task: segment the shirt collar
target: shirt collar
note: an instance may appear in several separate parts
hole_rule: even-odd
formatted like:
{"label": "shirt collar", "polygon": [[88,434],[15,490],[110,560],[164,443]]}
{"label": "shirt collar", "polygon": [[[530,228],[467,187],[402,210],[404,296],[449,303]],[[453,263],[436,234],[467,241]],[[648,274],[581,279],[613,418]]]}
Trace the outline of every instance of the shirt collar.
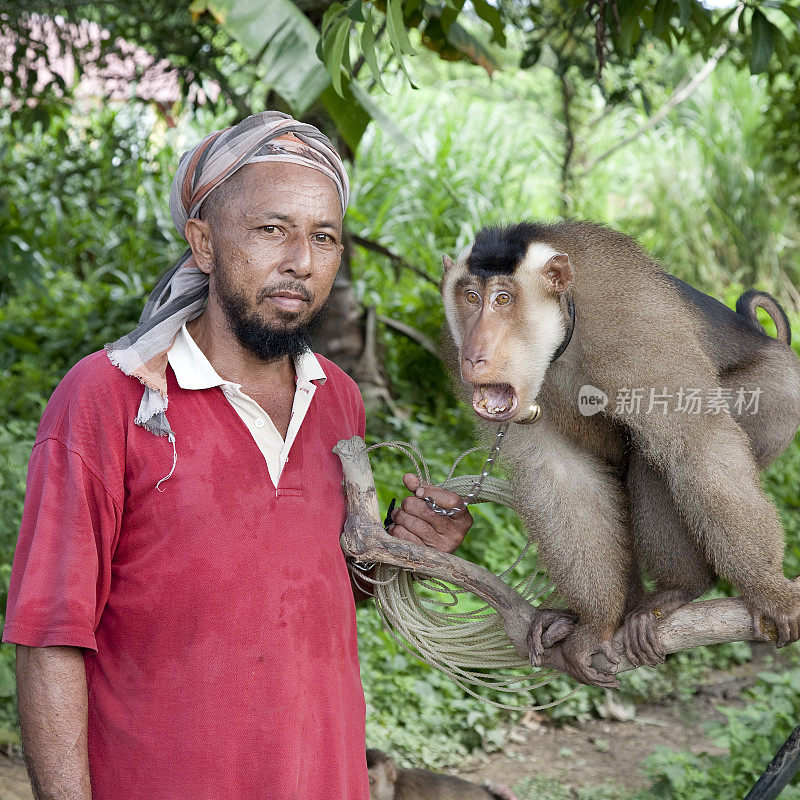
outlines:
{"label": "shirt collar", "polygon": [[[174,343],[168,354],[168,361],[173,370],[178,384],[182,389],[197,390],[219,386],[232,383],[220,377],[188,331],[184,323],[178,333]],[[294,358],[294,365],[298,384],[308,384],[316,380],[325,383],[326,376],[318,359],[310,350],[306,350]]]}

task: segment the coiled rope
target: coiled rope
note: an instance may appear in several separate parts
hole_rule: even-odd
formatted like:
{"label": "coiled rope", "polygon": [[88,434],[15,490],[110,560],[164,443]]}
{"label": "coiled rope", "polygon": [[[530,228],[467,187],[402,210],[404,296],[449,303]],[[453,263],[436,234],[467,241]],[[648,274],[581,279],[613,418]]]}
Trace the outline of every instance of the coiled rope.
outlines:
{"label": "coiled rope", "polygon": [[[391,565],[377,564],[369,576],[363,567],[353,564],[352,573],[357,584],[369,583],[380,615],[385,627],[401,647],[430,666],[444,673],[465,692],[491,705],[508,710],[539,710],[554,706],[571,696],[575,690],[547,704],[537,705],[534,692],[560,674],[554,670],[533,667],[517,654],[505,631],[498,613],[487,603],[472,611],[458,611],[459,595],[469,592],[434,579],[417,577],[411,572]],[[530,576],[513,586],[525,600],[538,605],[552,594],[553,588],[534,564]],[[514,509],[513,498],[508,481],[484,476],[479,492],[471,502],[494,502]],[[372,445],[367,452],[382,447],[390,447],[404,453],[413,463],[420,482],[431,486],[429,467],[421,451],[414,444],[395,440]],[[439,485],[463,496],[469,492],[481,476],[471,475],[452,477],[463,457],[483,448],[476,447],[462,453],[454,463],[446,480]],[[520,704],[505,704],[476,693],[476,687],[513,695]],[[533,540],[530,535],[521,553],[511,565],[497,576],[502,579],[509,575],[529,552]],[[419,588],[447,595],[447,600],[421,594]]]}

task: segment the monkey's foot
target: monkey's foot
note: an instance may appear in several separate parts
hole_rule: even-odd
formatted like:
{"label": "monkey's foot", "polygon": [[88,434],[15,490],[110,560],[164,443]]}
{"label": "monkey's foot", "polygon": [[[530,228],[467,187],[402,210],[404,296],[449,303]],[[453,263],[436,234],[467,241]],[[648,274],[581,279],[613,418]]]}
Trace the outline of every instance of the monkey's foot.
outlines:
{"label": "monkey's foot", "polygon": [[630,662],[637,667],[643,665],[654,667],[665,661],[666,653],[660,641],[657,631],[657,622],[695,598],[683,590],[670,590],[654,594],[648,598],[638,607],[626,616],[624,623],[624,639],[625,653]]}
{"label": "monkey's foot", "polygon": [[611,640],[607,639],[599,641],[586,630],[578,628],[561,644],[561,653],[564,665],[563,671],[582,683],[610,689],[617,689],[620,685],[618,680],[614,675],[599,670],[591,666],[592,658],[595,653],[602,652],[614,669],[621,659],[614,649]]}
{"label": "monkey's foot", "polygon": [[776,613],[774,609],[768,609],[760,608],[752,603],[746,603],[751,614],[756,635],[767,639],[771,638],[766,630],[766,623],[770,621],[774,623],[777,630],[776,647],[781,648],[793,642],[800,640],[800,598],[788,611],[781,613]]}
{"label": "monkey's foot", "polygon": [[541,666],[545,649],[551,647],[568,636],[577,625],[577,615],[570,611],[544,608],[536,608],[527,637],[528,652],[531,663],[535,668]]}

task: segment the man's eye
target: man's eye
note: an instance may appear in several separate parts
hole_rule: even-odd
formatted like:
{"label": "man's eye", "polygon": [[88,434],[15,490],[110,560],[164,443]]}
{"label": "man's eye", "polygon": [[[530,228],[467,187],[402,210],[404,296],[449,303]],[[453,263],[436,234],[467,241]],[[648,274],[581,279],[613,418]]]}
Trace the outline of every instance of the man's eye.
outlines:
{"label": "man's eye", "polygon": [[496,295],[495,299],[495,303],[500,306],[507,305],[511,301],[511,297],[509,293],[505,292],[501,292]]}
{"label": "man's eye", "polygon": [[260,227],[261,230],[267,233],[274,233],[278,231],[278,227],[274,225],[264,225]]}
{"label": "man's eye", "polygon": [[315,238],[318,242],[327,244],[335,242],[334,238],[328,234],[321,233],[315,235]]}
{"label": "man's eye", "polygon": [[481,301],[480,295],[474,291],[470,290],[466,292],[465,297],[468,303],[473,304],[479,304]]}

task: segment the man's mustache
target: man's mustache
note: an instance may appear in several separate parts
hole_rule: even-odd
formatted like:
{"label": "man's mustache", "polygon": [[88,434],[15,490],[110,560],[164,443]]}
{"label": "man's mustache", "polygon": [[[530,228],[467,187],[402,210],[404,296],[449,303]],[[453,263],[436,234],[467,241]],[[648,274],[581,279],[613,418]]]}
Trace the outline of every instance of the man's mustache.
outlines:
{"label": "man's mustache", "polygon": [[268,297],[285,292],[288,292],[297,295],[307,302],[312,302],[315,296],[302,284],[289,281],[266,287],[260,290],[256,298],[256,303],[259,304],[265,301]]}

